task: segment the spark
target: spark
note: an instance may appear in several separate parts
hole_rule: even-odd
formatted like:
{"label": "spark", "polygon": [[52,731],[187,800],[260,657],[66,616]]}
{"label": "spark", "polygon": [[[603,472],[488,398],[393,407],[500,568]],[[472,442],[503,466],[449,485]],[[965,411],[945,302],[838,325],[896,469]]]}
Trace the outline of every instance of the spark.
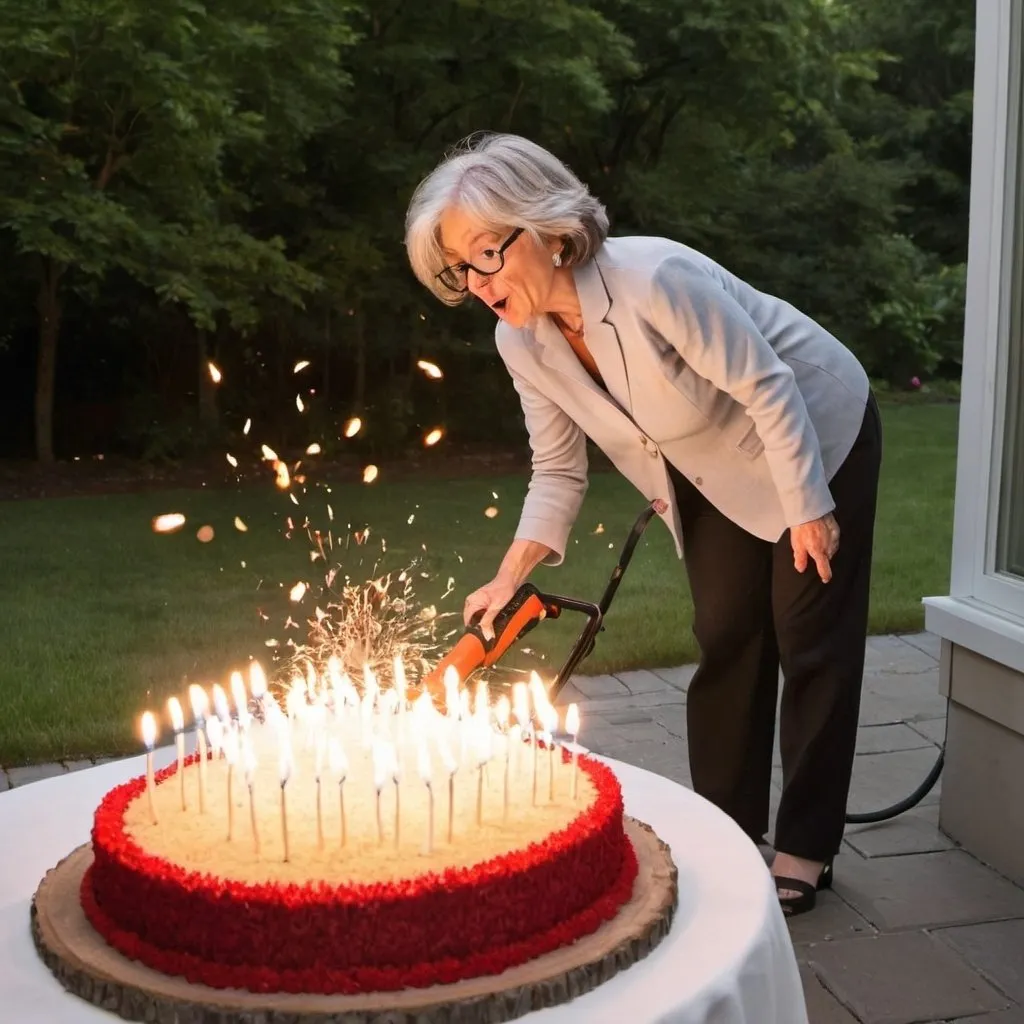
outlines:
{"label": "spark", "polygon": [[499,496],[497,492],[496,491],[492,491],[492,497],[495,501],[499,500]]}
{"label": "spark", "polygon": [[243,428],[243,434],[247,436],[250,431],[252,422],[251,418],[247,418]]}
{"label": "spark", "polygon": [[596,528],[593,532],[594,535],[598,535],[604,532],[604,528],[603,524],[599,523]]}
{"label": "spark", "polygon": [[352,438],[359,432],[362,426],[362,420],[358,417],[353,417],[346,422],[343,433],[346,438]]}
{"label": "spark", "polygon": [[334,518],[334,513],[332,508],[328,503],[327,509],[329,520],[333,522]]}
{"label": "spark", "polygon": [[198,540],[203,543],[208,543],[213,540],[215,534],[212,526],[208,525],[203,525],[198,530],[196,535]]}
{"label": "spark", "polygon": [[[284,462],[276,461],[273,467],[276,474],[276,478],[275,482],[278,488],[285,491],[290,485],[290,480],[288,468]],[[294,501],[294,495],[290,495]]]}
{"label": "spark", "polygon": [[236,516],[234,519],[234,525],[237,530],[241,532],[245,532],[249,529],[246,524],[240,517]]}
{"label": "spark", "polygon": [[313,455],[320,454],[322,450],[319,443],[311,443],[307,448],[305,453],[308,455]]}
{"label": "spark", "polygon": [[499,510],[495,506],[490,506],[485,509],[484,513],[487,518],[495,518],[499,514]]}
{"label": "spark", "polygon": [[238,463],[237,459],[230,453],[226,453],[226,459],[232,467],[237,467]]}
{"label": "spark", "polygon": [[407,522],[408,525],[412,525],[415,519],[415,512],[408,517]]}
{"label": "spark", "polygon": [[293,373],[298,373],[310,365],[310,360],[299,360],[295,365],[293,369]]}
{"label": "spark", "polygon": [[436,380],[442,379],[443,374],[439,367],[435,364],[426,360],[418,360],[416,365],[428,378]]}
{"label": "spark", "polygon": [[215,363],[209,360],[208,367],[209,375],[212,381],[216,384],[221,382],[222,378],[222,373]]}
{"label": "spark", "polygon": [[156,516],[152,521],[152,529],[158,533],[171,533],[180,530],[184,525],[186,521],[186,517],[180,513],[169,513]]}
{"label": "spark", "polygon": [[261,444],[261,450],[262,456],[265,461],[275,462],[279,461],[276,452],[266,444]]}
{"label": "spark", "polygon": [[289,596],[291,601],[297,603],[301,601],[305,594],[307,589],[307,584],[304,582],[298,582],[290,589]]}
{"label": "spark", "polygon": [[298,500],[293,493],[289,492],[289,498],[297,507],[299,504]]}
{"label": "spark", "polygon": [[364,469],[362,478],[364,483],[369,484],[373,482],[377,479],[379,471],[377,466],[373,465],[367,465]]}
{"label": "spark", "polygon": [[305,411],[305,407],[300,395],[296,395],[295,402],[298,411],[301,413]]}
{"label": "spark", "polygon": [[423,442],[425,446],[429,447],[438,443],[444,435],[444,430],[440,427],[435,427],[428,432],[424,437]]}

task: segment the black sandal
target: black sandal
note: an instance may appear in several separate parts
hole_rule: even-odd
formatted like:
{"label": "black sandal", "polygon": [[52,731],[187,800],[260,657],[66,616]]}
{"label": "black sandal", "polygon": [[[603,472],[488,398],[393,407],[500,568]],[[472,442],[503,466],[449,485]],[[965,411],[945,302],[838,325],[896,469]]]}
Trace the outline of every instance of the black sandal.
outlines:
{"label": "black sandal", "polygon": [[[802,880],[778,875],[774,880],[781,908],[787,917],[796,916],[810,911],[815,908],[817,892],[831,888],[833,879],[832,861],[828,861],[823,866],[817,884],[813,885]],[[796,892],[797,896],[782,896],[784,889]]]}

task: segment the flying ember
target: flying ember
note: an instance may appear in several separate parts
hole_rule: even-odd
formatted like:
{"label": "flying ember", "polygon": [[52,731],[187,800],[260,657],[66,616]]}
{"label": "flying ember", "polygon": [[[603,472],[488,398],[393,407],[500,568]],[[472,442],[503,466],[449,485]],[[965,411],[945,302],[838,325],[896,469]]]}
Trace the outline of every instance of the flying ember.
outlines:
{"label": "flying ember", "polygon": [[302,370],[310,365],[310,360],[300,360],[294,365],[293,373],[298,373]]}
{"label": "flying ember", "polygon": [[363,482],[369,484],[375,481],[378,476],[378,467],[374,465],[367,465],[363,471]]}
{"label": "flying ember", "polygon": [[424,437],[424,445],[429,447],[438,443],[444,435],[444,430],[440,427],[435,427],[428,432]]}
{"label": "flying ember", "polygon": [[419,360],[416,365],[428,378],[436,380],[442,379],[443,374],[439,367],[435,364],[426,360]]}
{"label": "flying ember", "polygon": [[220,383],[222,380],[222,372],[211,360],[208,364],[208,369],[210,377],[214,383]]}
{"label": "flying ember", "polygon": [[156,516],[152,521],[152,527],[154,532],[163,533],[168,533],[175,532],[183,527],[186,521],[186,517],[180,513],[170,513]]}
{"label": "flying ember", "polygon": [[362,426],[362,420],[358,417],[353,417],[345,423],[344,432],[344,436],[347,438],[352,438],[359,432]]}
{"label": "flying ember", "polygon": [[316,443],[311,443],[307,448],[305,452],[307,455],[311,455],[320,454],[322,450],[320,444]]}

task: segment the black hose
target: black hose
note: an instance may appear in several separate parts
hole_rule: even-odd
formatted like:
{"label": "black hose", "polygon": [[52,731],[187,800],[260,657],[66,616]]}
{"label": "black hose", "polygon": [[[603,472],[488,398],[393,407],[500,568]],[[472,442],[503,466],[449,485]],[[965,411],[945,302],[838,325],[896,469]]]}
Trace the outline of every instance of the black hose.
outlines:
{"label": "black hose", "polygon": [[932,789],[940,776],[944,761],[944,747],[942,747],[935,763],[923,782],[914,792],[897,803],[878,811],[855,814],[847,813],[845,820],[850,824],[876,823],[892,819],[917,805]]}

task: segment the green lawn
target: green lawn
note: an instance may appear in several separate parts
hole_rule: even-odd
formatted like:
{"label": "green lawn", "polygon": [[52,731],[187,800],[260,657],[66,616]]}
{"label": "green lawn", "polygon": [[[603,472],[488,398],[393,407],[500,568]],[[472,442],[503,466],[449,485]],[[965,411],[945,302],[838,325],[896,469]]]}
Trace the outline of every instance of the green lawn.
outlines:
{"label": "green lawn", "polygon": [[[335,545],[335,562],[357,582],[420,559],[417,597],[456,613],[467,590],[491,576],[514,528],[526,480],[506,478],[346,485],[311,489],[298,509],[271,485],[234,492],[212,490],[0,503],[0,562],[5,570],[0,605],[6,643],[0,666],[0,764],[134,751],[137,714],[183,692],[187,682],[227,682],[227,673],[255,654],[270,669],[269,638],[300,637],[299,631],[285,628],[288,589],[298,580],[321,583],[324,571],[310,564],[310,545],[301,529],[285,539],[287,516],[345,539],[347,528],[372,527],[366,545]],[[957,415],[954,405],[884,405],[887,445],[877,533],[871,627],[876,632],[919,629],[923,623],[921,597],[946,591],[951,537]],[[681,663],[694,658],[687,587],[666,530],[656,521],[636,552],[586,672]],[[569,555],[560,569],[540,569],[535,579],[548,590],[596,600],[643,499],[617,475],[595,473]],[[518,664],[555,669],[566,653],[580,623],[573,618],[540,626],[524,642],[534,653],[518,656]],[[189,525],[174,535],[154,535],[150,519],[163,512],[183,512]],[[199,544],[194,531],[206,522],[217,531],[212,543]],[[308,595],[300,607],[311,616],[316,602]],[[232,526],[237,515],[249,526],[244,534]],[[501,510],[495,519],[483,514],[492,505]],[[449,577],[455,577],[454,590],[443,598]]]}

